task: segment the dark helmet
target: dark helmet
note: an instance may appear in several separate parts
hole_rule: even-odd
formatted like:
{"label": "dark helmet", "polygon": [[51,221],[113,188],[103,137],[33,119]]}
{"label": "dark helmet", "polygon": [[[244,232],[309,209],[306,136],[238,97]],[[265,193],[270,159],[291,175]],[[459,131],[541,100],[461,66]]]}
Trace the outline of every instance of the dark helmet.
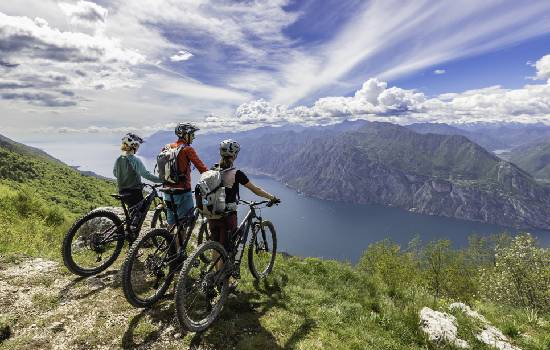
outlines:
{"label": "dark helmet", "polygon": [[182,137],[186,134],[192,134],[197,131],[199,130],[199,128],[190,123],[180,123],[176,126],[175,130],[175,134],[180,138],[184,138]]}

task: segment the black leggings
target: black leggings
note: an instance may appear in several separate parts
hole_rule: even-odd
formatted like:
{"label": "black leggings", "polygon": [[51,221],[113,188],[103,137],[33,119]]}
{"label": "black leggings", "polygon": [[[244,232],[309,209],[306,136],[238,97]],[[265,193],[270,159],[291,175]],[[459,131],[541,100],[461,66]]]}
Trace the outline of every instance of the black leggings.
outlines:
{"label": "black leggings", "polygon": [[128,208],[132,208],[133,207],[144,199],[142,190],[140,189],[124,189],[119,191],[120,196],[121,195],[125,195],[129,194],[130,196],[124,198],[123,201],[128,207]]}

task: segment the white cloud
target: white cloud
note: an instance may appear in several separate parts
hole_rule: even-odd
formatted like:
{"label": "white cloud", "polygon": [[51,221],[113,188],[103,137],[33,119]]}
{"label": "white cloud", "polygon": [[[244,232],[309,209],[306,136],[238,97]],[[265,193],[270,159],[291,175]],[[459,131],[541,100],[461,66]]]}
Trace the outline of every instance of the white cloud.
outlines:
{"label": "white cloud", "polygon": [[189,52],[184,50],[180,50],[177,54],[171,56],[170,59],[171,61],[175,62],[179,62],[189,60],[192,56],[193,58],[193,54]]}
{"label": "white cloud", "polygon": [[535,63],[536,71],[537,69],[536,79],[538,79],[542,80],[547,79],[550,81],[550,54],[544,56]]}
{"label": "white cloud", "polygon": [[93,2],[85,1],[81,0],[75,3],[67,3],[63,2],[58,4],[61,9],[66,15],[70,17],[71,23],[76,24],[87,26],[95,26],[99,24],[103,24],[105,21],[108,13],[107,9]]}
{"label": "white cloud", "polygon": [[432,72],[437,75],[445,74],[446,72],[446,70],[444,69],[437,69]]}
{"label": "white cloud", "polygon": [[392,79],[457,58],[485,52],[535,36],[550,32],[550,23],[546,16],[550,11],[550,2],[543,0],[530,2],[528,7],[520,2],[493,0],[484,1],[466,0],[458,2],[445,2],[417,1],[404,3],[398,0],[366,2],[353,19],[329,42],[293,53],[292,58],[281,67],[280,86],[272,92],[272,98],[277,103],[293,104],[311,96],[329,93],[342,94],[349,90],[349,84],[359,84],[362,77],[377,76],[383,79]]}

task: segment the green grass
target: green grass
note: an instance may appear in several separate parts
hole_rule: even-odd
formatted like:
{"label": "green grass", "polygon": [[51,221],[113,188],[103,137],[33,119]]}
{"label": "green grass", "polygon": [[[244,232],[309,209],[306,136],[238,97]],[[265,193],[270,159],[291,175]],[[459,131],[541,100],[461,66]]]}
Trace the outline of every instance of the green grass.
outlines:
{"label": "green grass", "polygon": [[[513,246],[513,241],[500,238],[491,241],[478,238],[465,250],[453,250],[449,242],[441,241],[423,245],[416,242],[406,250],[388,240],[369,246],[357,266],[330,260],[277,256],[274,271],[266,280],[256,282],[247,270],[246,259],[241,266],[242,278],[237,295],[231,295],[219,319],[203,334],[182,333],[182,345],[201,344],[206,348],[227,349],[437,349],[454,349],[449,345],[433,345],[419,329],[419,311],[425,306],[445,312],[452,301],[466,301],[508,335],[522,349],[550,350],[550,315],[547,309],[533,310],[509,301],[499,303],[484,293],[481,268],[487,273],[502,274],[498,280],[501,287],[508,281],[505,268],[491,268],[497,250]],[[85,176],[57,162],[0,148],[0,256],[3,262],[16,261],[19,256],[34,256],[60,260],[59,252],[63,236],[77,217],[93,207],[117,204],[107,195],[115,190],[114,183]],[[125,346],[153,346],[159,335],[159,326],[173,324],[174,304],[167,301],[130,319],[127,325],[114,325],[106,331],[101,317],[90,332],[73,339],[72,347],[93,348],[101,345],[111,346],[116,338]],[[481,326],[477,322],[455,312],[459,326],[459,335],[477,349],[486,349],[475,337]],[[89,302],[106,312],[123,312],[131,308],[118,293],[106,301],[92,296]],[[53,311],[60,304],[57,294],[36,293],[32,298],[33,304],[43,312]],[[22,336],[8,344],[17,348],[32,347],[47,348],[49,343]],[[15,321],[0,317],[0,334]],[[46,286],[53,284],[52,278],[40,277],[35,283]],[[529,246],[521,249],[536,250],[539,257],[547,256],[548,251]],[[537,283],[543,286],[545,281],[537,276]],[[526,267],[520,264],[514,267],[518,271]],[[515,250],[509,248],[512,257]]]}

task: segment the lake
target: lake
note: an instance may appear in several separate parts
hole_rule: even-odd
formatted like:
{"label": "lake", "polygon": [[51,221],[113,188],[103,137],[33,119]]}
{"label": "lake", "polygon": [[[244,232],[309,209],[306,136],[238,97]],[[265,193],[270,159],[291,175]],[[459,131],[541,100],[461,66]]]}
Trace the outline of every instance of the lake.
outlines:
{"label": "lake", "polygon": [[[282,199],[282,203],[278,206],[261,210],[263,217],[272,221],[276,227],[278,242],[278,250],[286,252],[292,255],[319,257],[327,259],[334,259],[356,263],[369,244],[388,238],[406,247],[407,243],[417,234],[423,242],[439,239],[450,239],[456,248],[467,246],[467,239],[470,234],[488,235],[502,232],[517,233],[517,230],[500,226],[450,218],[422,215],[395,208],[389,208],[377,205],[365,205],[328,201],[302,196],[275,180],[265,177],[250,177],[252,182]],[[550,231],[531,231],[543,246],[550,246]],[[256,196],[246,189],[241,188],[241,199],[254,199]],[[242,206],[240,210],[243,216],[246,212],[246,207]]]}
{"label": "lake", "polygon": [[[369,244],[388,238],[404,246],[417,234],[424,242],[445,238],[450,239],[457,248],[467,245],[467,237],[472,234],[486,235],[502,232],[517,233],[517,230],[493,225],[449,218],[417,214],[394,208],[389,208],[377,205],[364,205],[329,201],[305,197],[268,177],[251,177],[252,181],[269,192],[275,194],[283,200],[280,206],[263,209],[263,215],[275,224],[278,240],[278,249],[293,255],[319,257],[356,263]],[[90,170],[108,177],[112,177],[112,166],[119,152],[117,143],[97,143],[91,144],[75,144],[70,147],[58,144],[31,144],[44,150],[71,165],[82,165],[81,170]],[[550,246],[550,232],[532,231],[543,246]],[[256,199],[252,193],[243,187],[241,194],[243,199]],[[149,171],[154,168],[154,159],[143,159]],[[196,170],[191,177],[196,181],[198,177]],[[247,208],[243,206],[240,211],[243,216]]]}

